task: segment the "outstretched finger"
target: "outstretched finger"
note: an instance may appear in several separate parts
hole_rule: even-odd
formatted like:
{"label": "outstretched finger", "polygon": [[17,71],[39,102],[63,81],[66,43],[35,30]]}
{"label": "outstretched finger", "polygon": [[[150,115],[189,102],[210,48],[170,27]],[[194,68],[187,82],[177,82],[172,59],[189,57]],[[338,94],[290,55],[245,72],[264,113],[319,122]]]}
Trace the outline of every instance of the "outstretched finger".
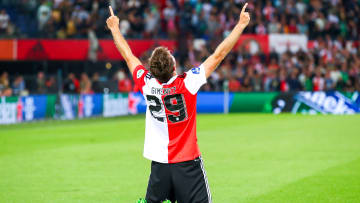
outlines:
{"label": "outstretched finger", "polygon": [[242,9],[241,13],[245,12],[246,6],[247,8],[248,3],[245,3],[245,4]]}
{"label": "outstretched finger", "polygon": [[111,16],[114,16],[114,14],[113,10],[111,6],[109,6],[109,9]]}

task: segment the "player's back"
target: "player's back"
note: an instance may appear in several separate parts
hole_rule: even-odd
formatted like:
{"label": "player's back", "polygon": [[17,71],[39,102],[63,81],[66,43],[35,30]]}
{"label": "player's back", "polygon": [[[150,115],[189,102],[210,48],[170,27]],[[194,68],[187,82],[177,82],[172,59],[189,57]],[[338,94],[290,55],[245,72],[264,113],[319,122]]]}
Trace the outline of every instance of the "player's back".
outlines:
{"label": "player's back", "polygon": [[196,133],[196,102],[197,92],[202,85],[206,83],[206,79],[204,70],[201,66],[192,69],[182,75],[173,76],[167,83],[161,83],[151,75],[151,73],[142,66],[138,66],[133,73],[133,77],[136,84],[140,89],[147,103],[146,120],[146,128],[144,150],[144,156],[151,160],[163,163],[174,163],[192,160],[201,155],[198,147]]}

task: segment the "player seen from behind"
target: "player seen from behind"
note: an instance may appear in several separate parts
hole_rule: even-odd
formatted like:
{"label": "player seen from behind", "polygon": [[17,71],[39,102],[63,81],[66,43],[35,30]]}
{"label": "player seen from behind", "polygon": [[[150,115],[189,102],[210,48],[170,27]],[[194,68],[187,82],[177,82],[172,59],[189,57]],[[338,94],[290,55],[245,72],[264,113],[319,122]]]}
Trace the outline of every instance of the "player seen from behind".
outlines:
{"label": "player seen from behind", "polygon": [[138,58],[134,56],[129,46],[119,30],[119,18],[115,16],[111,7],[109,7],[111,16],[106,21],[108,27],[111,31],[116,46],[126,62],[129,69],[133,76],[134,81],[139,88],[147,103],[144,151],[144,157],[151,160],[151,171],[145,201],[149,203],[159,203],[166,200],[173,202],[184,203],[199,203],[212,202],[210,191],[204,166],[198,146],[196,132],[196,103],[197,93],[201,86],[206,83],[207,79],[216,68],[231,50],[237,42],[241,34],[248,24],[250,20],[250,15],[246,10],[247,2],[242,9],[239,21],[232,31],[216,49],[214,53],[205,60],[199,67],[195,67],[181,75],[176,75],[176,63],[174,58],[168,49],[164,47],[159,47],[154,50],[149,60],[149,70],[144,67]]}

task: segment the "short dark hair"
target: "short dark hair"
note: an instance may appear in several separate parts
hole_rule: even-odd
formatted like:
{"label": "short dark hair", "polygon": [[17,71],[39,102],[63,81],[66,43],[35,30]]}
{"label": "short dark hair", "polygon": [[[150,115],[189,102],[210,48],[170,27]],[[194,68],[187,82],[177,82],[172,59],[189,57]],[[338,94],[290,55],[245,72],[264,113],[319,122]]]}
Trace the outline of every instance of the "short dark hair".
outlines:
{"label": "short dark hair", "polygon": [[152,55],[149,60],[150,70],[151,73],[159,82],[164,83],[168,82],[172,76],[173,75],[175,63],[169,51],[166,47],[158,47],[153,51]]}

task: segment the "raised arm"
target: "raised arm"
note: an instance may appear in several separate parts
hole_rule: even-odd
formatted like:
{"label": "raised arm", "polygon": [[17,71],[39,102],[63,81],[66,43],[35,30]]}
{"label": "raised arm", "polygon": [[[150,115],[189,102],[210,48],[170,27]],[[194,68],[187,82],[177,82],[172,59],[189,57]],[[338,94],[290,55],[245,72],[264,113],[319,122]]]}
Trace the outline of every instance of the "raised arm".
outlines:
{"label": "raised arm", "polygon": [[115,44],[117,48],[125,60],[131,73],[132,74],[136,67],[141,64],[140,60],[135,56],[133,54],[128,44],[122,35],[119,28],[119,19],[116,15],[115,17],[113,10],[111,6],[109,6],[110,13],[111,15],[107,20],[106,22],[108,27],[111,31],[114,41]]}
{"label": "raised arm", "polygon": [[205,70],[206,78],[208,78],[226,56],[233,48],[239,39],[240,36],[248,24],[250,20],[250,16],[248,12],[244,12],[248,4],[246,3],[242,9],[239,21],[232,31],[223,41],[216,49],[214,53],[205,60],[202,65],[203,66]]}

